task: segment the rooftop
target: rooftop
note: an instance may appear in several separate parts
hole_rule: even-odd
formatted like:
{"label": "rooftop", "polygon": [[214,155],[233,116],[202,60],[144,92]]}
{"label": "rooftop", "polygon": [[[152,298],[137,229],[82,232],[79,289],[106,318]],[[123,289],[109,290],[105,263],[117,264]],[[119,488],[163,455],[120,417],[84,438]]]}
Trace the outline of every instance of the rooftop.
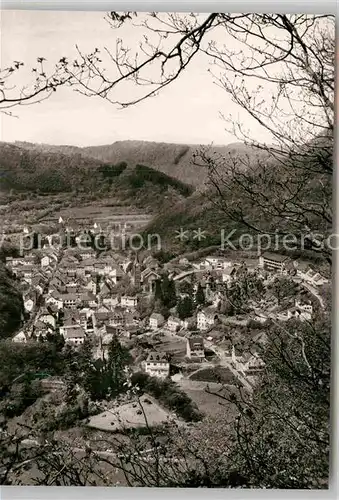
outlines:
{"label": "rooftop", "polygon": [[203,338],[198,336],[196,336],[188,338],[188,341],[191,349],[203,349],[204,345],[203,340]]}
{"label": "rooftop", "polygon": [[164,321],[164,319],[163,315],[162,315],[159,313],[153,313],[150,317],[151,319],[155,319],[159,321]]}
{"label": "rooftop", "polygon": [[261,256],[265,259],[266,259],[281,263],[287,261],[285,260],[289,260],[289,257],[287,256],[269,252],[264,252]]}
{"label": "rooftop", "polygon": [[65,333],[66,338],[83,338],[86,336],[83,329],[80,327],[76,327],[72,328],[69,328]]}
{"label": "rooftop", "polygon": [[166,353],[156,352],[154,351],[149,353],[147,358],[146,361],[147,362],[168,362],[168,358]]}

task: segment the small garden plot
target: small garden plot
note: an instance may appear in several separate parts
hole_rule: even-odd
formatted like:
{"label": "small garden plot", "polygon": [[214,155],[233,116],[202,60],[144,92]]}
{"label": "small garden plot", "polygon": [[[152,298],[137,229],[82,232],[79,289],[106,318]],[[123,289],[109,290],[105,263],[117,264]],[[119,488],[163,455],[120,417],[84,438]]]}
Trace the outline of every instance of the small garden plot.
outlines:
{"label": "small garden plot", "polygon": [[139,428],[152,427],[158,426],[165,423],[171,415],[159,406],[154,399],[147,395],[143,395],[140,399],[140,405],[138,401],[124,404],[114,409],[108,410],[100,414],[93,417],[89,420],[88,426],[105,431],[120,431]]}
{"label": "small garden plot", "polygon": [[186,355],[186,338],[182,338],[175,336],[165,335],[160,338],[160,342],[157,346],[157,350],[167,353],[178,358],[184,358]]}

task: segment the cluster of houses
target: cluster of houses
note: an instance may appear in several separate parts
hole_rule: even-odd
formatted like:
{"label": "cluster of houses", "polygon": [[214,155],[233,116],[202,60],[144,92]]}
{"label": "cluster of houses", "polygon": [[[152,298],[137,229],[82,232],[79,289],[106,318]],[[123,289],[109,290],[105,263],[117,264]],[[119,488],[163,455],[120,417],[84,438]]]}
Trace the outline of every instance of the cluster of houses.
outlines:
{"label": "cluster of houses", "polygon": [[[26,342],[31,338],[45,337],[58,331],[64,336],[66,342],[75,345],[82,344],[86,336],[94,334],[101,338],[111,334],[114,329],[121,332],[132,330],[139,325],[139,316],[136,310],[139,298],[134,289],[140,290],[140,294],[149,294],[154,291],[155,281],[161,277],[155,270],[156,266],[154,259],[150,259],[141,267],[137,259],[133,259],[120,255],[97,256],[93,248],[77,249],[57,249],[47,246],[38,251],[32,251],[20,257],[7,259],[5,263],[18,280],[22,289],[25,313],[29,316],[22,329],[12,340],[16,342]],[[126,286],[120,290],[116,288],[123,279]],[[134,290],[128,294],[128,286]]]}
{"label": "cluster of houses", "polygon": [[[145,372],[151,376],[155,376],[159,378],[167,378],[170,374],[170,359],[167,353],[163,352],[151,351],[148,355],[144,363]],[[204,341],[203,337],[193,335],[186,339],[186,357],[191,360],[197,362],[202,362],[205,358],[205,352]]]}
{"label": "cluster of houses", "polygon": [[293,275],[313,286],[321,286],[327,284],[329,280],[313,269],[308,263],[297,260],[292,260],[289,256],[268,252],[264,252],[259,258],[258,267],[265,270],[285,275]]}
{"label": "cluster of houses", "polygon": [[[244,267],[244,263],[235,263],[221,256],[210,256],[198,262],[190,262],[183,257],[176,266],[165,266],[168,276],[178,283],[186,281],[192,284],[190,275],[195,274],[194,291],[200,285],[204,292],[207,306],[196,306],[191,318],[179,319],[175,309],[170,311],[168,319],[158,312],[153,312],[148,318],[141,320],[137,305],[142,297],[149,297],[154,294],[157,282],[163,277],[158,261],[149,255],[140,263],[137,256],[132,257],[111,251],[99,254],[92,248],[57,248],[47,245],[38,251],[30,251],[19,257],[7,258],[6,263],[22,286],[25,313],[28,317],[21,330],[13,338],[13,342],[26,342],[33,338],[44,338],[59,331],[66,343],[75,346],[82,345],[88,336],[98,339],[99,352],[104,352],[115,334],[129,338],[134,333],[138,333],[146,327],[153,332],[165,330],[174,334],[181,330],[181,334],[186,338],[186,359],[202,362],[205,358],[204,339],[220,320],[219,308],[227,286],[237,280]],[[286,256],[266,252],[259,257],[259,263],[248,270],[255,272],[263,270],[271,274],[294,275],[314,286],[325,284],[328,280],[302,263],[298,265]],[[170,361],[166,353],[151,351],[143,365],[146,373],[162,378],[170,376]],[[311,320],[313,310],[311,302],[296,299],[293,307],[272,313],[275,319],[283,321],[294,318],[304,321]],[[235,369],[245,375],[263,369],[260,357],[254,354],[237,356],[233,348],[229,358]]]}
{"label": "cluster of houses", "polygon": [[158,313],[152,313],[149,319],[149,325],[150,329],[155,331],[163,328],[173,333],[175,333],[182,329],[185,330],[191,330],[196,329],[202,331],[206,331],[212,328],[216,323],[218,319],[218,315],[215,308],[211,307],[205,307],[203,308],[199,308],[196,315],[182,320],[178,317],[171,315],[166,321],[162,314]]}

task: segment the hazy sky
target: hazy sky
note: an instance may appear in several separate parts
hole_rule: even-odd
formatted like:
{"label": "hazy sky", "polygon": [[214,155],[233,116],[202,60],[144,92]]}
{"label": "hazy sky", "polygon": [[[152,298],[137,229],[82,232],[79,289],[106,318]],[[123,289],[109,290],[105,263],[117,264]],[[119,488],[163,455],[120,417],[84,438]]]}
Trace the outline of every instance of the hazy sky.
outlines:
{"label": "hazy sky", "polygon": [[[225,130],[225,126],[218,112],[231,113],[237,119],[240,110],[225,92],[214,84],[211,75],[207,73],[208,65],[204,56],[199,56],[174,84],[166,88],[159,96],[145,101],[133,107],[122,110],[99,98],[87,98],[76,93],[69,88],[60,89],[49,99],[39,104],[13,109],[18,118],[0,116],[0,139],[6,141],[13,141],[17,140],[56,144],[93,145],[111,143],[117,140],[128,139],[188,143],[203,143],[226,144],[237,140]],[[114,48],[116,35],[104,19],[105,12],[1,11],[1,67],[11,63],[15,60],[23,61],[28,68],[34,66],[37,57],[44,56],[51,64],[56,62],[63,56],[74,58],[76,43],[84,52],[105,46]],[[144,32],[129,26],[118,36],[123,36],[124,42],[133,49]],[[28,69],[22,73],[22,83],[26,83],[30,73]]]}

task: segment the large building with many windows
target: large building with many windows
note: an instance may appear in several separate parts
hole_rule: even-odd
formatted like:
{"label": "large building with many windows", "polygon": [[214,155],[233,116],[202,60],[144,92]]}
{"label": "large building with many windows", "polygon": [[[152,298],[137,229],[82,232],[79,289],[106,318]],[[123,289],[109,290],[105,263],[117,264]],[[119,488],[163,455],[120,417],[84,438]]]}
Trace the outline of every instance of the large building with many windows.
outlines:
{"label": "large building with many windows", "polygon": [[268,252],[264,252],[259,258],[259,267],[266,270],[270,271],[274,271],[282,274],[287,271],[287,265],[290,261],[290,258],[287,256]]}

